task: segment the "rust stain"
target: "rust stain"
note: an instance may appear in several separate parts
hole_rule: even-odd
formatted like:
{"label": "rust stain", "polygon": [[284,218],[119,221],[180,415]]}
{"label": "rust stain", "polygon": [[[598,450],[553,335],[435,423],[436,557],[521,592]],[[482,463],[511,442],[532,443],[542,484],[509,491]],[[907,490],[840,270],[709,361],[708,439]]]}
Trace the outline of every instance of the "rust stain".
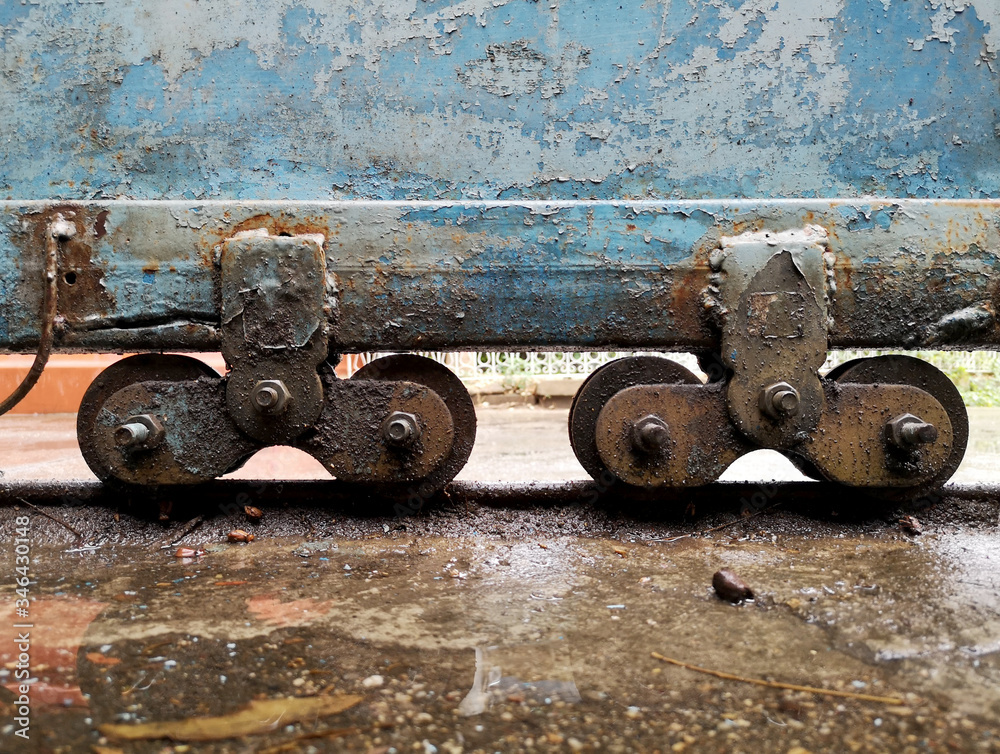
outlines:
{"label": "rust stain", "polygon": [[99,240],[105,236],[107,232],[106,229],[106,222],[109,215],[109,210],[102,210],[98,214],[94,224],[94,231],[96,239]]}
{"label": "rust stain", "polygon": [[58,297],[58,314],[72,325],[96,314],[106,316],[114,311],[117,302],[104,285],[104,270],[92,260],[94,234],[90,233],[91,227],[96,231],[100,216],[89,215],[87,207],[71,204],[59,204],[40,212],[23,215],[25,232],[11,237],[19,249],[22,262],[21,281],[16,295],[25,303],[25,312],[33,321],[42,293],[41,261],[43,257],[49,225],[56,215],[61,215],[76,226],[76,236],[62,245],[59,262]]}
{"label": "rust stain", "polygon": [[219,241],[224,240],[240,232],[251,230],[265,229],[270,235],[281,236],[319,234],[325,236],[330,234],[329,224],[324,218],[309,216],[291,219],[283,217],[276,217],[266,214],[259,214],[241,221],[230,229],[219,232]]}

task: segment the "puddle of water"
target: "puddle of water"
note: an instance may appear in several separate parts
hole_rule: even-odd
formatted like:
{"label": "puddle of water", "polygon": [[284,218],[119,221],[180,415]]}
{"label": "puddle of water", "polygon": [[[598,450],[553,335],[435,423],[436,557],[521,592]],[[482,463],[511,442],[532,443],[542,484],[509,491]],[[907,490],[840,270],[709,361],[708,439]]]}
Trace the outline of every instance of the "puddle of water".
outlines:
{"label": "puddle of water", "polygon": [[[668,745],[823,749],[848,740],[875,751],[949,740],[965,748],[995,746],[1000,716],[1000,593],[992,533],[929,535],[915,541],[900,537],[693,539],[650,546],[566,537],[527,541],[425,538],[327,542],[273,541],[221,547],[187,563],[162,553],[124,549],[70,554],[39,548],[32,618],[32,717],[41,742],[82,750],[101,742],[100,725],[228,715],[255,700],[337,693],[361,694],[364,702],[320,722],[293,724],[253,738],[255,746],[286,744],[311,731],[357,729],[343,744],[357,749],[427,742],[440,750],[513,749],[527,745],[560,747],[570,740],[624,751]],[[651,652],[739,675],[900,698],[901,704],[888,705],[789,692],[727,681],[657,662]],[[734,608],[711,593],[711,574],[722,566],[738,572],[757,592],[757,602]],[[17,656],[8,641],[0,645],[0,684],[14,692]],[[12,594],[5,594],[0,625],[12,625]],[[161,751],[163,741],[134,744],[134,751]]]}

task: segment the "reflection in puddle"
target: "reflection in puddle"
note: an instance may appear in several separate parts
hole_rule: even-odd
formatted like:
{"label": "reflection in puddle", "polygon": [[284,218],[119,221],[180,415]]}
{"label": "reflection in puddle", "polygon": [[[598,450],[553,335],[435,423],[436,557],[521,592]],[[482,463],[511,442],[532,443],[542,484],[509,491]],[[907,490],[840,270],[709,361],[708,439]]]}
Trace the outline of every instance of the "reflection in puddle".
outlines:
{"label": "reflection in puddle", "polygon": [[[78,684],[77,675],[78,654],[85,632],[109,603],[84,599],[64,597],[38,597],[31,602],[30,623],[11,636],[27,633],[28,662],[19,664],[17,643],[10,641],[0,645],[0,687],[17,694],[21,684],[27,681],[31,686],[31,699],[36,704],[58,707],[86,707],[88,703]],[[15,617],[13,599],[0,606],[0,624],[8,627],[23,624],[24,620]],[[22,670],[30,672],[30,678],[24,678],[17,673]]]}
{"label": "reflection in puddle", "polygon": [[464,716],[478,715],[488,709],[493,702],[512,701],[545,704],[561,701],[567,703],[578,703],[581,699],[573,677],[568,648],[562,640],[525,645],[480,647],[475,648],[476,668],[472,687],[459,706],[459,712]]}

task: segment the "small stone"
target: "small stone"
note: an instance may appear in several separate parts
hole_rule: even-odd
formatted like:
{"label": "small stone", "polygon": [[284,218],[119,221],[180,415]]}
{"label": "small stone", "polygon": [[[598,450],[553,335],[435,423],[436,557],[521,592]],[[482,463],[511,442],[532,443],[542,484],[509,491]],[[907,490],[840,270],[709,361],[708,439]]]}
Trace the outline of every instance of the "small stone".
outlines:
{"label": "small stone", "polygon": [[734,572],[724,569],[718,571],[713,575],[712,584],[717,596],[721,599],[734,603],[739,603],[754,598],[754,594],[750,587]]}
{"label": "small stone", "polygon": [[634,706],[629,706],[625,712],[625,716],[631,719],[636,719],[640,718],[642,713],[641,708]]}
{"label": "small stone", "polygon": [[419,724],[426,724],[432,722],[434,719],[432,715],[426,712],[420,712],[413,717],[413,722]]}
{"label": "small stone", "polygon": [[919,536],[924,532],[921,524],[917,518],[913,516],[908,515],[900,518],[898,523],[902,530],[907,534],[913,536]]}
{"label": "small stone", "polygon": [[377,675],[372,675],[366,678],[362,681],[362,686],[365,688],[374,688],[382,686],[384,682],[383,676],[375,674]]}

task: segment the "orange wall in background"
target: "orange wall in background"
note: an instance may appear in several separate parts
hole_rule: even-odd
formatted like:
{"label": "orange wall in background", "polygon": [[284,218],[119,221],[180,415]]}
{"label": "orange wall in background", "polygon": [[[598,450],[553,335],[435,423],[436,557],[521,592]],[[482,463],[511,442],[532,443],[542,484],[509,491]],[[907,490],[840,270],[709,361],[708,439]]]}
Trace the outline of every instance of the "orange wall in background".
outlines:
{"label": "orange wall in background", "polygon": [[[87,388],[102,370],[123,356],[115,354],[54,354],[50,359],[39,381],[29,393],[11,412],[24,414],[39,413],[76,413]],[[33,359],[32,355],[0,355],[0,401],[11,393],[30,369]],[[219,353],[203,353],[195,355],[221,373],[225,372],[225,362]],[[346,364],[342,361],[336,371],[343,378]]]}

